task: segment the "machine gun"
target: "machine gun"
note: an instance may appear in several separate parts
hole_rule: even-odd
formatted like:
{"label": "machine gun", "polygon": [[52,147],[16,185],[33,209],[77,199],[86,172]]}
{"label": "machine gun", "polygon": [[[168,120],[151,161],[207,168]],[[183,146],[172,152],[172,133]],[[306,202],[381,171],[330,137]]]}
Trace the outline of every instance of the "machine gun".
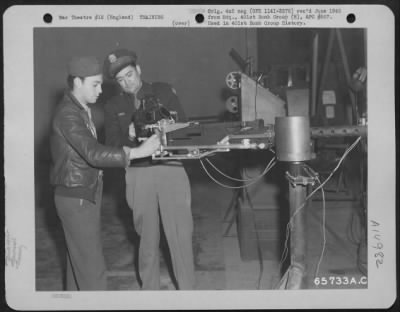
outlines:
{"label": "machine gun", "polygon": [[132,121],[135,126],[135,130],[138,138],[146,138],[152,135],[155,129],[159,129],[163,128],[165,132],[166,129],[161,125],[160,121],[164,120],[163,124],[171,124],[175,122],[175,119],[173,119],[173,114],[163,106],[159,99],[153,96],[146,96],[140,100],[140,104],[138,109],[132,117]]}
{"label": "machine gun", "polygon": [[[302,116],[291,116],[289,117],[276,117],[274,126],[270,124],[264,125],[263,121],[232,123],[228,124],[224,123],[203,125],[197,124],[188,125],[180,130],[170,132],[160,152],[152,157],[159,159],[198,159],[220,152],[227,152],[234,149],[255,150],[274,149],[276,159],[287,164],[286,178],[289,186],[289,208],[291,217],[288,226],[291,231],[290,238],[290,255],[291,262],[289,267],[279,283],[278,288],[283,289],[300,289],[304,287],[307,268],[304,257],[307,252],[306,237],[305,207],[309,198],[326,183],[329,178],[322,183],[319,180],[318,174],[304,163],[314,158],[311,144],[311,138],[348,137],[358,137],[342,158],[363,138],[367,135],[367,125],[351,126],[321,127],[310,127],[309,118]],[[307,195],[307,185],[314,185],[317,180],[321,184],[311,194]],[[168,130],[168,126],[158,128],[164,135]],[[212,140],[215,144],[205,144]]]}
{"label": "machine gun", "polygon": [[[273,149],[276,144],[276,136],[280,133],[274,124],[265,124],[261,119],[249,122],[236,122],[208,123],[202,124],[198,122],[178,123],[171,121],[162,120],[155,124],[147,125],[147,127],[156,128],[160,131],[162,139],[161,151],[152,157],[160,160],[179,159],[198,159],[221,152],[228,152],[235,149],[262,150]],[[309,127],[308,131],[309,135],[309,139],[336,137],[356,137],[360,136],[365,137],[367,133],[367,128],[364,124],[359,126]],[[292,116],[294,117],[276,117],[285,119],[296,120],[302,119],[307,117]],[[295,137],[292,140],[292,144],[296,145],[300,139]]]}

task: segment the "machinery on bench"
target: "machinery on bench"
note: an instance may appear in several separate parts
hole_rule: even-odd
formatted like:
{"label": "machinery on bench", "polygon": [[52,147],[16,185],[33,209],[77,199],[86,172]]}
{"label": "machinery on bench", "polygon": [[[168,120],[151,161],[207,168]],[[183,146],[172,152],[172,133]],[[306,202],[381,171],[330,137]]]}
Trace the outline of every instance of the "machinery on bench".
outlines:
{"label": "machinery on bench", "polygon": [[[272,149],[289,139],[294,149],[298,149],[302,138],[299,133],[293,133],[294,138],[282,137],[282,133],[286,134],[287,128],[302,122],[308,122],[308,138],[310,145],[308,149],[312,148],[310,139],[336,137],[356,137],[360,136],[365,137],[367,133],[367,129],[366,125],[350,126],[310,127],[308,118],[301,116],[290,116],[288,117],[276,117],[276,124],[268,124],[264,125],[263,120],[257,120],[250,122],[228,122],[202,124],[198,122],[177,123],[169,121],[161,121],[156,124],[148,125],[147,129],[158,130],[162,139],[162,146],[158,153],[153,155],[153,159],[163,160],[180,159],[198,159],[221,152],[228,152],[235,149],[252,150],[263,150]],[[288,123],[281,128],[277,128],[277,122],[279,126]]]}
{"label": "machinery on bench", "polygon": [[171,120],[167,121],[160,121],[156,124],[147,126],[152,129],[159,129],[162,139],[162,145],[159,153],[152,156],[154,160],[167,160],[176,159],[183,160],[204,158],[222,152],[228,152],[232,150],[273,150],[278,161],[286,162],[288,166],[286,177],[289,183],[289,205],[291,219],[290,254],[291,263],[280,284],[279,288],[294,289],[300,289],[304,287],[304,281],[307,270],[305,259],[306,251],[305,209],[297,210],[306,201],[307,185],[313,185],[318,177],[317,173],[305,169],[304,162],[312,159],[311,139],[333,137],[366,137],[368,128],[364,125],[356,126],[316,127],[310,127],[309,118],[302,116],[291,116],[287,117],[276,117],[275,124],[263,124],[263,120],[256,120],[252,122],[238,122],[201,124],[197,122],[177,123]]}
{"label": "machinery on bench", "polygon": [[[240,121],[205,123],[193,121],[184,123],[176,122],[172,115],[165,111],[160,103],[154,104],[148,122],[139,124],[135,121],[135,125],[139,127],[136,132],[148,135],[156,130],[160,133],[162,145],[159,151],[153,155],[153,160],[182,160],[199,159],[220,153],[224,153],[234,150],[270,150],[274,152],[277,160],[287,164],[286,178],[289,186],[289,201],[291,221],[290,250],[290,255],[291,262],[287,271],[282,278],[279,288],[294,289],[303,288],[307,269],[305,261],[306,250],[305,221],[304,213],[306,209],[297,210],[306,201],[307,185],[313,185],[318,178],[318,174],[305,168],[304,163],[313,157],[311,139],[337,137],[360,137],[364,138],[368,135],[366,123],[354,126],[342,126],[310,127],[309,116],[286,116],[285,102],[260,85],[257,80],[243,73],[240,73],[241,100],[236,103],[241,117]],[[154,110],[160,110],[160,118],[155,118]]]}

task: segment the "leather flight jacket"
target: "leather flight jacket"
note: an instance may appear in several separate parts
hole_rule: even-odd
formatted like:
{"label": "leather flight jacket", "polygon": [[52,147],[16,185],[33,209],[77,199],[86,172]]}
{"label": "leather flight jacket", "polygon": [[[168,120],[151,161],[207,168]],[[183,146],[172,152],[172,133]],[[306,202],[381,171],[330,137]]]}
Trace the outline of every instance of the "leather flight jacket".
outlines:
{"label": "leather flight jacket", "polygon": [[52,127],[52,134],[50,140],[51,153],[53,162],[50,177],[51,184],[57,187],[70,189],[74,188],[85,193],[84,198],[94,201],[96,191],[102,172],[100,168],[105,167],[127,167],[129,164],[129,158],[126,152],[122,148],[106,146],[98,143],[97,139],[90,129],[91,126],[88,114],[84,108],[70,92],[67,92],[58,107],[53,120]]}

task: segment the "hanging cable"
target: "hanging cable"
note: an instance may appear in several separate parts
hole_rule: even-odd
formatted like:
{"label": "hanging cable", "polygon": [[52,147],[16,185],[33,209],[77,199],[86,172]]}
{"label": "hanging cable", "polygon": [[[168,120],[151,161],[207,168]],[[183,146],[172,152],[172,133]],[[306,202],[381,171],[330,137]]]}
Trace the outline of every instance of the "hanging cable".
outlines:
{"label": "hanging cable", "polygon": [[361,139],[361,137],[358,137],[355,141],[343,154],[341,158],[336,166],[332,171],[329,176],[325,179],[323,183],[322,183],[306,197],[303,203],[298,207],[290,218],[286,228],[286,237],[284,245],[284,251],[283,251],[280,263],[280,268],[287,256],[288,252],[288,242],[293,219],[300,210],[303,209],[307,202],[318,190],[323,188],[323,187],[331,178],[337,170],[347,155],[351,152]]}
{"label": "hanging cable", "polygon": [[251,182],[244,185],[238,186],[232,186],[226,185],[218,181],[213,177],[211,175],[206,168],[201,158],[200,162],[204,170],[211,179],[216,183],[226,188],[243,189],[245,193],[251,209],[252,211],[252,218],[256,236],[257,244],[257,250],[260,268],[259,274],[256,287],[259,290],[261,286],[261,282],[264,270],[262,253],[261,248],[259,235],[257,227],[256,222],[254,207],[250,198],[249,194],[246,189],[249,186],[253,184],[268,173],[274,166],[276,163],[274,156],[267,165],[263,172],[257,177],[252,179],[246,179],[242,180],[231,177],[225,174],[221,171],[210,161],[206,159],[211,166],[218,172],[222,175],[235,181],[244,182]]}
{"label": "hanging cable", "polygon": [[333,175],[337,170],[345,158],[361,139],[361,137],[358,137],[354,143],[346,150],[339,161],[337,165],[332,171],[331,173],[324,182],[307,196],[303,203],[294,213],[289,222],[290,224],[294,217],[305,205],[308,199],[309,199],[321,188],[330,180]]}
{"label": "hanging cable", "polygon": [[257,120],[257,114],[258,116],[257,107],[257,97],[258,87],[258,83],[256,80],[255,89],[254,104],[254,109],[255,115],[254,119]]}
{"label": "hanging cable", "polygon": [[276,164],[275,157],[273,157],[264,170],[261,174],[261,175],[247,184],[239,186],[232,186],[224,184],[216,180],[209,172],[205,166],[201,158],[200,161],[200,162],[204,170],[210,178],[212,180],[219,185],[226,188],[233,189],[241,189],[249,186],[255,183],[261,178],[266,175],[271,168]]}
{"label": "hanging cable", "polygon": [[290,229],[288,225],[286,228],[286,238],[284,244],[284,249],[282,253],[281,259],[279,265],[279,271],[281,271],[283,264],[286,259],[288,252],[288,244],[290,233]]}
{"label": "hanging cable", "polygon": [[227,178],[234,181],[241,182],[250,182],[254,180],[254,179],[258,179],[262,177],[263,173],[256,177],[252,177],[249,179],[240,179],[232,177],[228,175],[220,170],[207,158],[206,159],[206,160],[218,173]]}
{"label": "hanging cable", "polygon": [[[325,229],[326,223],[326,214],[325,197],[325,193],[323,187],[321,187],[322,201],[322,225],[323,241],[323,245],[321,253],[320,258],[317,265],[314,277],[315,278],[318,276],[320,265],[322,261],[325,250],[326,244],[326,227]],[[321,182],[318,177],[316,179],[321,186]]]}
{"label": "hanging cable", "polygon": [[256,287],[259,290],[261,286],[261,281],[264,270],[263,263],[262,253],[260,243],[259,233],[257,228],[254,208],[251,200],[246,188],[259,180],[269,172],[274,166],[276,163],[274,156],[267,165],[263,172],[257,177],[252,179],[238,179],[231,177],[227,175],[221,171],[210,161],[206,159],[211,166],[218,172],[222,175],[235,181],[244,182],[250,182],[246,184],[239,186],[232,186],[226,185],[218,181],[213,177],[211,175],[206,168],[201,158],[200,163],[207,174],[214,182],[226,188],[240,189],[244,189],[251,209],[252,211],[252,215],[253,223],[255,231],[257,243],[257,250],[260,268],[259,274]]}
{"label": "hanging cable", "polygon": [[252,179],[258,178],[260,177],[257,177],[249,179],[240,179],[232,177],[228,175],[220,170],[207,158],[206,157],[206,161],[220,174],[226,178],[227,178],[234,181],[241,182],[250,182],[254,180]]}

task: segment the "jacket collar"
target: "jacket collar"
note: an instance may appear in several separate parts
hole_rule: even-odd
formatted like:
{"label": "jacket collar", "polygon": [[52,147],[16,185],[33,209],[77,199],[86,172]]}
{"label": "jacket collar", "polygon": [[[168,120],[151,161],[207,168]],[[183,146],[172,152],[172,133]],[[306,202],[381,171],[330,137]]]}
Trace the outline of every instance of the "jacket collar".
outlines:
{"label": "jacket collar", "polygon": [[151,84],[144,81],[142,81],[142,86],[140,90],[138,91],[137,96],[138,99],[142,99],[147,96],[154,96],[154,94],[153,89]]}
{"label": "jacket collar", "polygon": [[68,90],[66,91],[64,96],[71,102],[76,105],[76,106],[82,110],[86,110],[84,106],[80,103],[72,93],[70,90]]}

